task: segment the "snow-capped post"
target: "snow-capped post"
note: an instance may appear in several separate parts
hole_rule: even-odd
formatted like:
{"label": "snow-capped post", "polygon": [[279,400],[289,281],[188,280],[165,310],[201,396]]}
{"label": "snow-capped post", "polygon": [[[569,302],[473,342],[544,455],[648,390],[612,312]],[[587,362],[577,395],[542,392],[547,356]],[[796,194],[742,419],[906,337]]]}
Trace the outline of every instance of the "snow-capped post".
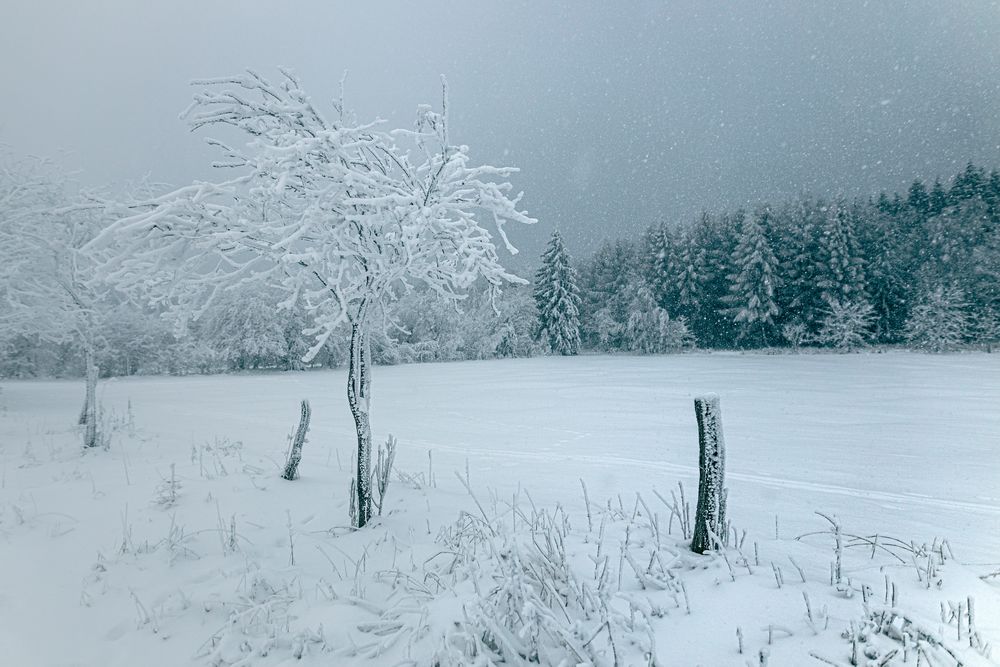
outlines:
{"label": "snow-capped post", "polygon": [[699,488],[692,545],[691,550],[700,554],[717,547],[716,541],[725,535],[726,493],[725,484],[725,447],[722,429],[719,395],[707,394],[695,398],[694,402],[699,434]]}
{"label": "snow-capped post", "polygon": [[312,319],[315,344],[303,360],[313,359],[332,336],[351,335],[347,396],[357,432],[356,502],[355,527],[363,527],[372,515],[371,462],[371,333],[388,322],[387,306],[419,283],[456,303],[479,277],[488,282],[494,295],[504,283],[526,283],[501,266],[494,237],[479,221],[492,220],[496,235],[513,255],[517,250],[508,242],[503,224],[536,222],[517,207],[520,200],[507,180],[517,169],[472,164],[468,146],[450,143],[446,86],[440,111],[420,105],[414,128],[385,131],[380,120],[361,124],[345,109],[342,95],[328,116],[308,96],[293,73],[282,69],[280,81],[272,82],[255,72],[196,82],[200,89],[185,115],[194,130],[221,125],[249,139],[243,148],[209,140],[224,156],[213,165],[225,169],[228,176],[216,182],[198,182],[158,197],[107,206],[118,211],[118,219],[89,245],[106,257],[101,275],[122,289],[171,308],[183,321],[200,317],[221,294],[242,287],[266,288],[279,309],[303,308]]}
{"label": "snow-capped post", "polygon": [[311,409],[308,400],[302,400],[300,410],[300,420],[291,444],[282,477],[287,480],[295,480],[298,476],[297,469],[302,457],[302,450],[309,427],[311,413]]}

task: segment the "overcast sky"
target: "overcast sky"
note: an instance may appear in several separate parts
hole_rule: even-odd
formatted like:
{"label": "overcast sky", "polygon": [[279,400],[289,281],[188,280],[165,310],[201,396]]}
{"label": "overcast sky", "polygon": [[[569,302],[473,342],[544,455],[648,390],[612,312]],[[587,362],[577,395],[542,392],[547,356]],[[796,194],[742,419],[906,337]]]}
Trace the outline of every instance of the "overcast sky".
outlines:
{"label": "overcast sky", "polygon": [[58,155],[91,186],[144,176],[178,185],[209,176],[211,153],[177,116],[191,97],[190,79],[236,73],[248,66],[273,74],[275,64],[295,69],[315,101],[333,98],[343,71],[348,70],[347,102],[362,118],[378,116],[409,127],[416,105],[439,100],[439,75],[449,77],[453,140],[470,145],[477,160],[523,168],[514,181],[540,226],[511,234],[526,253],[537,254],[553,227],[563,230],[577,254],[592,250],[602,239],[634,234],[652,222],[690,219],[698,213],[806,193],[851,195],[903,189],[915,177],[952,176],[969,161],[1000,168],[1000,4],[986,0],[688,2],[407,1],[403,2],[269,1],[8,0],[0,11],[0,140],[22,153]]}

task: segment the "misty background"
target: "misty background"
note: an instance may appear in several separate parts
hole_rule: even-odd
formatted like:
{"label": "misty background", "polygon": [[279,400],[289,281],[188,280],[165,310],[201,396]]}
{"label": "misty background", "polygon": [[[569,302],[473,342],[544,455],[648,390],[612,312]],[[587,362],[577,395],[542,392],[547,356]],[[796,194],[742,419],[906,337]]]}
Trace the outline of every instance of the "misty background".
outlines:
{"label": "misty background", "polygon": [[177,118],[191,100],[191,79],[235,74],[247,66],[273,76],[277,65],[291,67],[317,102],[335,98],[343,72],[347,70],[347,104],[363,119],[380,116],[395,126],[410,126],[417,103],[440,104],[440,74],[449,78],[453,141],[470,144],[474,160],[521,167],[514,186],[525,191],[525,207],[541,221],[535,228],[510,230],[522,253],[515,266],[533,266],[553,227],[560,229],[573,253],[591,252],[605,239],[635,235],[651,223],[688,221],[699,212],[785,199],[799,194],[867,196],[882,190],[903,192],[914,178],[951,177],[970,160],[989,168],[1000,164],[1000,3],[979,1],[839,2],[456,2],[200,2],[140,3],[115,0],[76,2],[7,3],[0,21],[0,85],[7,103],[0,118],[0,140],[18,152],[57,157],[89,187],[143,178],[178,185],[211,176],[212,151]]}

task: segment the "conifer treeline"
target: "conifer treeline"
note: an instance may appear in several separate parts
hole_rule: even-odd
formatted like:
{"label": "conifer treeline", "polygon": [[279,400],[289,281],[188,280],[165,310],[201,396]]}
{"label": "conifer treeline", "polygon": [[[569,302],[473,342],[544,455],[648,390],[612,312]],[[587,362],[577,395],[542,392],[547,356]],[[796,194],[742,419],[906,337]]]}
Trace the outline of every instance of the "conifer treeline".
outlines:
{"label": "conifer treeline", "polygon": [[582,300],[580,322],[584,347],[641,351],[641,340],[651,334],[634,330],[636,314],[656,309],[661,314],[651,326],[662,327],[669,321],[676,330],[650,352],[695,342],[700,347],[715,348],[818,345],[849,349],[866,344],[903,344],[938,351],[962,344],[995,341],[1000,335],[1000,175],[970,164],[949,184],[914,181],[905,196],[882,194],[870,200],[815,199],[804,197],[782,204],[701,216],[688,224],[651,226],[637,242],[622,240],[607,243],[579,268]]}

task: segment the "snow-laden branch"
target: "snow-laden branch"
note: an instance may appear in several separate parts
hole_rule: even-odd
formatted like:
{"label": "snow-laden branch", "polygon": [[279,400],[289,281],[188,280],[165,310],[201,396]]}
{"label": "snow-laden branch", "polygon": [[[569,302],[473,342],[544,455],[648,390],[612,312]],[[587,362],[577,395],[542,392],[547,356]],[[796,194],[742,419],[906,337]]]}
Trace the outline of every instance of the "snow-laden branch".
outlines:
{"label": "snow-laden branch", "polygon": [[414,130],[385,131],[383,122],[353,123],[341,104],[334,104],[335,116],[328,118],[314,105],[293,74],[284,70],[276,83],[249,69],[244,75],[195,81],[199,90],[183,115],[193,131],[219,124],[237,129],[250,139],[242,149],[217,140],[209,140],[225,157],[216,164],[238,175],[212,183],[196,183],[150,199],[107,205],[118,212],[118,219],[87,246],[108,256],[101,275],[125,290],[144,293],[155,302],[168,303],[190,317],[197,317],[220,292],[256,281],[278,288],[285,295],[277,305],[288,307],[300,300],[315,317],[313,333],[321,344],[341,323],[368,325],[369,313],[418,281],[454,300],[479,277],[494,285],[522,281],[501,266],[492,234],[479,221],[485,215],[508,250],[516,253],[505,232],[504,223],[534,223],[519,207],[520,195],[512,197],[508,179],[517,169],[471,165],[467,147],[448,144],[446,90],[441,113],[420,106]]}

